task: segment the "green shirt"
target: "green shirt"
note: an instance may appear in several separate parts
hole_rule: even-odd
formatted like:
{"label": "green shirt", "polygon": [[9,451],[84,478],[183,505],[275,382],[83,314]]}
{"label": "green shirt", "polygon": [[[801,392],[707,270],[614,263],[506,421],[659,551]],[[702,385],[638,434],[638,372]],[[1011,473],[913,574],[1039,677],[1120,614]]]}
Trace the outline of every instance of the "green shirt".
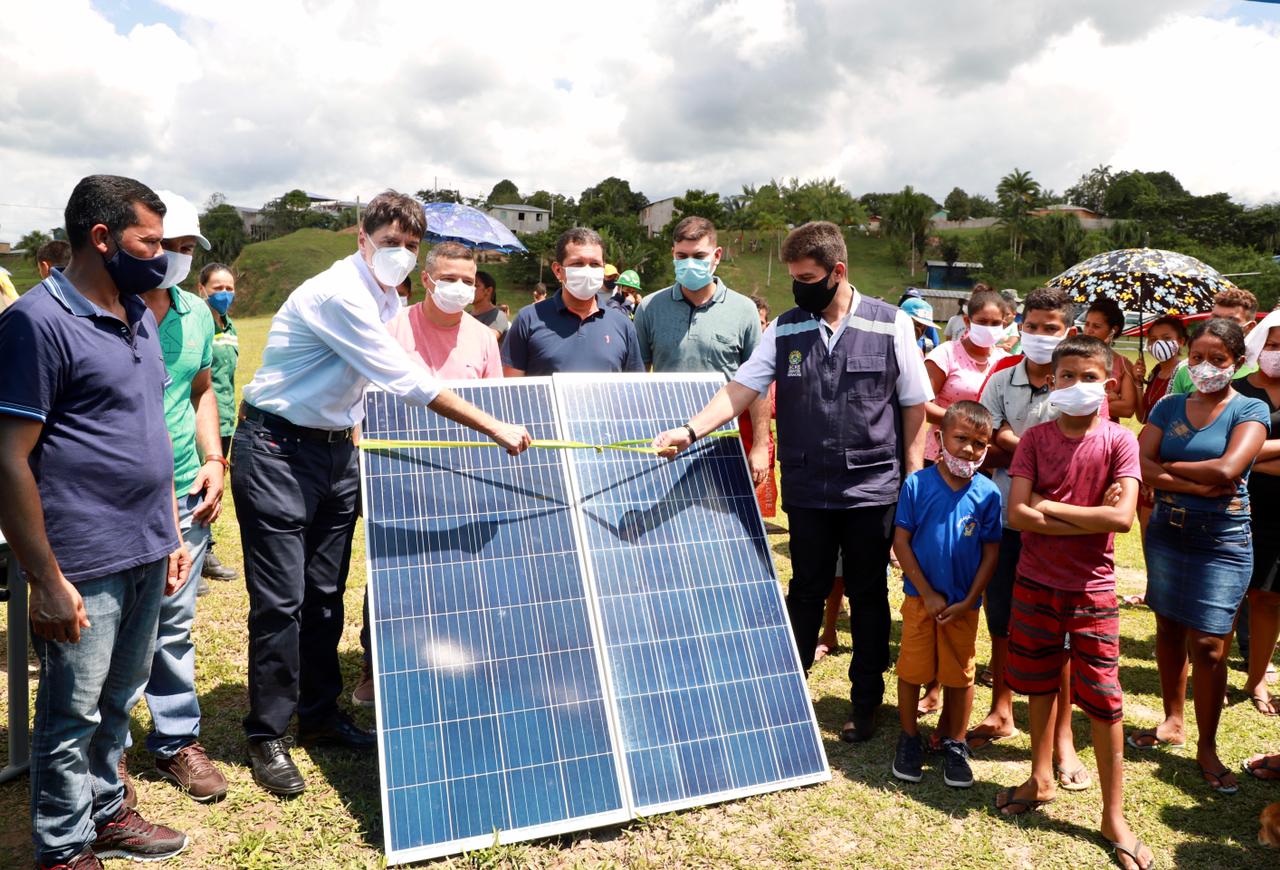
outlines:
{"label": "green shirt", "polygon": [[166,424],[174,450],[174,471],[175,491],[181,500],[193,483],[201,465],[196,443],[196,415],[191,400],[191,388],[196,375],[212,366],[214,323],[207,304],[199,297],[173,286],[170,291],[172,307],[159,325],[159,337],[170,382],[164,392],[164,410]]}
{"label": "green shirt", "polygon": [[[1176,368],[1174,377],[1171,381],[1168,394],[1189,394],[1195,389],[1189,371],[1187,363],[1184,361]],[[1247,364],[1238,369],[1232,380],[1244,378],[1257,371],[1257,364]]]}
{"label": "green shirt", "polygon": [[635,326],[644,363],[656,372],[721,372],[730,378],[751,355],[760,339],[761,332],[757,308],[749,298],[730,289],[717,277],[715,290],[707,304],[697,307],[689,303],[678,284],[654,293],[643,299],[635,315]]}
{"label": "green shirt", "polygon": [[215,393],[220,422],[220,435],[225,438],[233,435],[237,421],[237,413],[235,397],[235,373],[238,360],[238,337],[232,321],[224,315],[224,327],[219,330],[215,319],[214,328],[212,366],[212,385]]}

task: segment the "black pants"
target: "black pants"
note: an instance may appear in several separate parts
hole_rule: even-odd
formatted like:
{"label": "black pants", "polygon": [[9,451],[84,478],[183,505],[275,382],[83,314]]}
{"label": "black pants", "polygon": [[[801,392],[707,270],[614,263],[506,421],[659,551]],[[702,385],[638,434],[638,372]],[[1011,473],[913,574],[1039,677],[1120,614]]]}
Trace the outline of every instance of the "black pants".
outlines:
{"label": "black pants", "polygon": [[793,575],[787,596],[787,607],[803,668],[807,672],[814,662],[815,646],[822,626],[825,601],[831,592],[838,553],[842,551],[845,593],[849,600],[852,637],[852,658],[849,670],[852,707],[858,711],[871,711],[881,704],[885,688],[883,675],[889,665],[890,613],[886,572],[892,539],[895,504],[838,510],[788,508]]}
{"label": "black pants", "polygon": [[342,684],[337,648],[343,626],[343,600],[356,518],[359,483],[357,450],[350,441],[327,443],[305,439],[283,427],[242,420],[233,439],[231,486],[242,539],[246,583],[249,594],[249,713],[243,724],[249,739],[283,737],[295,712],[301,722],[321,722],[335,711]]}

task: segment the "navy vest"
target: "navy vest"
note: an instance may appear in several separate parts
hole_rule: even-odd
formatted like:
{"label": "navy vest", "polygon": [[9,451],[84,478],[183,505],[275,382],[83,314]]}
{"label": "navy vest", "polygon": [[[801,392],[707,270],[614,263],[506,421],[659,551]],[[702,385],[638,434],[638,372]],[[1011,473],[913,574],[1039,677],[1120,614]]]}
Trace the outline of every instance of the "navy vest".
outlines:
{"label": "navy vest", "polygon": [[828,352],[818,318],[796,307],[779,316],[776,328],[776,366],[777,454],[781,469],[781,491],[784,508],[836,509],[896,503],[901,482],[900,417],[896,385],[899,369],[894,347],[896,308],[878,299],[861,295],[857,308],[833,348]]}

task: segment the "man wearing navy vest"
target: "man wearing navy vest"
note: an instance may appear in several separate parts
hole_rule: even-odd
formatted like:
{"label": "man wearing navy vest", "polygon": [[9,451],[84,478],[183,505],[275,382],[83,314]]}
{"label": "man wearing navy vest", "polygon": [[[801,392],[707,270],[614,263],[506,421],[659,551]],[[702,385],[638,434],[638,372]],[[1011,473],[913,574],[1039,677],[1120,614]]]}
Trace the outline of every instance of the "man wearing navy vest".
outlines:
{"label": "man wearing navy vest", "polygon": [[847,743],[870,738],[884,691],[883,675],[889,664],[890,615],[886,574],[898,492],[905,477],[922,466],[926,402],[934,398],[909,316],[894,306],[859,293],[848,281],[847,248],[839,227],[827,222],[810,222],[790,232],[781,250],[792,277],[796,305],[768,326],[751,358],[689,423],[656,436],[654,447],[682,449],[740,414],[775,381],[782,502],[789,518],[793,572],[786,604],[804,670],[811,668],[826,599],[831,591],[838,553],[844,553],[845,591],[849,595],[853,644],[850,668],[852,715],[840,733]]}

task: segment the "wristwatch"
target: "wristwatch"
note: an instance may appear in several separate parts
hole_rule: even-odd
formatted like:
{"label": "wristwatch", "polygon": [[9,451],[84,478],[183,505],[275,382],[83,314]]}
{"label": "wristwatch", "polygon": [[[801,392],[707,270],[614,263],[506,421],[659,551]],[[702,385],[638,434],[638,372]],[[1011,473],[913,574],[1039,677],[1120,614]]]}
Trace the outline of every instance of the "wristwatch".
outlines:
{"label": "wristwatch", "polygon": [[687,423],[683,425],[683,427],[689,435],[691,445],[698,440],[698,435],[691,425]]}

